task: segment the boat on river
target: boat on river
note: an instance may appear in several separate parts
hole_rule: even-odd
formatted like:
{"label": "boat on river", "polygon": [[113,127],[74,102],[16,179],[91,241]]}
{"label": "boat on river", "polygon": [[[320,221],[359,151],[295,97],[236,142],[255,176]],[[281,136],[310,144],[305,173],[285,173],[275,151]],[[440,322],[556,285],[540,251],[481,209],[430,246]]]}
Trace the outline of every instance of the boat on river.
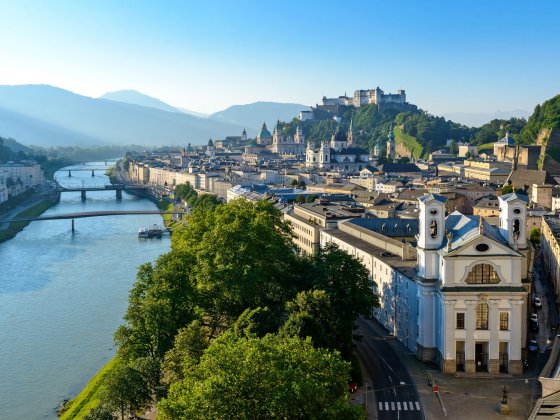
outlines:
{"label": "boat on river", "polygon": [[138,231],[138,238],[154,238],[161,239],[163,234],[164,230],[163,228],[156,224],[153,225],[149,227],[141,228]]}

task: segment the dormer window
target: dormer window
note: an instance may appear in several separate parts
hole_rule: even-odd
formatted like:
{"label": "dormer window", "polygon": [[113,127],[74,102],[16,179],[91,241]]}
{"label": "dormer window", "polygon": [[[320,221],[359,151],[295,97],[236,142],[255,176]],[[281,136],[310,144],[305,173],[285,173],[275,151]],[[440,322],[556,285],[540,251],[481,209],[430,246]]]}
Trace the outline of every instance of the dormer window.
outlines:
{"label": "dormer window", "polygon": [[501,279],[499,278],[498,274],[494,269],[492,265],[488,264],[476,264],[469,273],[465,281],[468,284],[495,284],[499,283]]}

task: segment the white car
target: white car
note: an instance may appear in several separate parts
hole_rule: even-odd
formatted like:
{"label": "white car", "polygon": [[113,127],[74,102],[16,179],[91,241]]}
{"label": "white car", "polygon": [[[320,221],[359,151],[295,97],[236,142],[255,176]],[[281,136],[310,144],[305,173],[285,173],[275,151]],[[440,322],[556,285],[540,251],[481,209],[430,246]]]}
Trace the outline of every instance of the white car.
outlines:
{"label": "white car", "polygon": [[530,317],[531,321],[537,321],[538,323],[538,315],[536,313],[532,313]]}

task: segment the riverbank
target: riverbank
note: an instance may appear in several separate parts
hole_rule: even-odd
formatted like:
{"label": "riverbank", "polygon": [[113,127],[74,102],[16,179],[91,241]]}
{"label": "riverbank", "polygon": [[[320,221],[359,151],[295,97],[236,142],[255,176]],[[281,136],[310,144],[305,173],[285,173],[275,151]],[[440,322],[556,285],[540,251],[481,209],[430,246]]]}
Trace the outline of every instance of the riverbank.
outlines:
{"label": "riverbank", "polygon": [[80,419],[87,415],[91,409],[95,408],[99,403],[99,395],[103,388],[103,383],[107,374],[112,371],[115,365],[115,359],[113,358],[93,377],[89,381],[84,389],[74,398],[65,403],[59,410],[57,414],[59,415],[61,420],[65,420]]}
{"label": "riverbank", "polygon": [[[47,199],[43,199],[20,212],[9,218],[30,218],[37,217],[56,204],[57,200]],[[1,243],[13,238],[26,227],[31,223],[27,221],[25,222],[10,222],[5,229],[0,230],[0,243]]]}

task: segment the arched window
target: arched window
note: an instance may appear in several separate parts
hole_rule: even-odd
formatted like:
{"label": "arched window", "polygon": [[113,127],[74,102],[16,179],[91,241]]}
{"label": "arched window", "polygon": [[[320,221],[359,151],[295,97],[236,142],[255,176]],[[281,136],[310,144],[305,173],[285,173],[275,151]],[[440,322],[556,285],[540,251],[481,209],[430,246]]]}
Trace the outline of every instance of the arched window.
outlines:
{"label": "arched window", "polygon": [[488,328],[488,306],[486,303],[480,302],[477,304],[476,311],[476,329],[481,330],[487,330]]}
{"label": "arched window", "polygon": [[497,272],[494,269],[492,265],[488,264],[476,264],[469,273],[465,281],[468,284],[496,284],[500,282],[500,279]]}
{"label": "arched window", "polygon": [[520,235],[520,221],[519,219],[515,219],[513,225],[513,234],[516,239],[518,239]]}

